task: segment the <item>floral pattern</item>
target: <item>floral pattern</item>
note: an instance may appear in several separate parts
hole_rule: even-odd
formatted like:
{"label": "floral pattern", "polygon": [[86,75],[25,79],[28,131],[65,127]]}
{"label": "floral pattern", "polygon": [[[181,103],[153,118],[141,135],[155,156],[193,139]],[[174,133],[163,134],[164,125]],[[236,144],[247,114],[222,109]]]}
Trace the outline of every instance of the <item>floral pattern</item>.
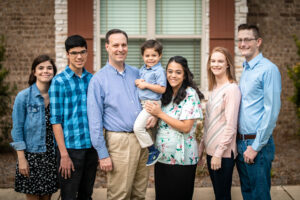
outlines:
{"label": "floral pattern", "polygon": [[[198,160],[198,151],[197,142],[195,136],[196,124],[197,124],[196,120],[195,120],[192,128],[189,133],[183,133],[178,131],[167,124],[160,119],[158,131],[156,139],[156,145],[158,149],[162,152],[162,156],[159,161],[159,162],[167,164],[190,165],[197,164]],[[181,101],[178,105],[171,102],[167,105],[162,107],[162,111],[174,118],[180,120],[197,119],[203,119],[200,101],[198,95],[194,89],[190,87],[186,89],[187,94],[184,100]]]}

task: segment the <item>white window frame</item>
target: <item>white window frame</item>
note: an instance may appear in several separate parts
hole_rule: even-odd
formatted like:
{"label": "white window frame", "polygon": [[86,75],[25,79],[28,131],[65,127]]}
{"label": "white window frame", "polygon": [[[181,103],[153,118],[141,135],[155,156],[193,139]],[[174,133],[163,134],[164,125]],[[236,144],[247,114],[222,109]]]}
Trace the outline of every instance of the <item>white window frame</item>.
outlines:
{"label": "white window frame", "polygon": [[[209,23],[208,19],[209,15],[208,14],[208,8],[209,0],[202,0],[202,31],[201,35],[160,35],[156,34],[155,24],[156,22],[155,16],[156,0],[147,0],[147,31],[146,35],[128,35],[129,39],[146,39],[144,40],[151,39],[200,39],[201,48],[201,52],[199,56],[201,56],[201,63],[199,63],[201,72],[200,80],[201,82],[201,90],[206,90],[207,88],[206,62],[207,62],[209,46],[208,33]],[[101,40],[105,38],[105,34],[100,33],[100,0],[96,0],[96,17],[95,24],[96,32],[95,39],[96,43],[95,62],[94,71],[98,71],[101,67]]]}

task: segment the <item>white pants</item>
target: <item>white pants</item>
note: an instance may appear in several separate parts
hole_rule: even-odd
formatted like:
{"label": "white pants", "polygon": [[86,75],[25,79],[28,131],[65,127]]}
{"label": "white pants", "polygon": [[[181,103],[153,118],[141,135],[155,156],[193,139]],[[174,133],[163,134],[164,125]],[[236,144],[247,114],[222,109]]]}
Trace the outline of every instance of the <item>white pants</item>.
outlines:
{"label": "white pants", "polygon": [[152,115],[145,110],[144,105],[147,101],[160,103],[159,104],[161,105],[161,101],[155,101],[148,100],[144,101],[141,101],[143,108],[143,109],[139,114],[135,122],[134,127],[134,132],[142,148],[145,148],[150,146],[153,145],[153,141],[150,133],[146,131],[146,126],[148,118]]}

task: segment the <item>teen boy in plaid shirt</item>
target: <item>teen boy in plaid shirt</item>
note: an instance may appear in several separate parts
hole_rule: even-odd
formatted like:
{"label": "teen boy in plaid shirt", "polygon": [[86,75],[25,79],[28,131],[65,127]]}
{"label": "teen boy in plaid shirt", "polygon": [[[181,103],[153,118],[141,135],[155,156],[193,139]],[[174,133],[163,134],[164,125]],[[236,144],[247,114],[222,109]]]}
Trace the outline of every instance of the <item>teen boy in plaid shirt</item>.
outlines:
{"label": "teen boy in plaid shirt", "polygon": [[50,89],[49,88],[51,118],[50,119],[58,148],[57,153],[57,160],[59,168],[59,179],[61,190],[61,196],[63,200],[68,199],[91,199],[98,162],[97,152],[92,148],[88,124],[87,113],[87,88],[92,75],[84,69],[87,58],[87,44],[84,38],[78,35],[74,35],[67,38],[65,45],[69,64],[64,71],[53,78]]}

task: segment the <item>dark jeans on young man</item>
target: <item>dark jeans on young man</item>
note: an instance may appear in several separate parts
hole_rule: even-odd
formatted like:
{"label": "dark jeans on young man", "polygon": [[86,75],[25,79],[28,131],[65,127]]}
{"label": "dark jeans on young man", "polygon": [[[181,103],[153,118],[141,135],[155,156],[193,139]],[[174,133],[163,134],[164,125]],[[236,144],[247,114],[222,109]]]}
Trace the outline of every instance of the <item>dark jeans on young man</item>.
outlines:
{"label": "dark jeans on young man", "polygon": [[[67,149],[69,155],[73,163],[75,170],[71,174],[71,178],[66,179],[62,177],[60,173],[58,174],[62,200],[91,200],[92,198],[93,189],[98,163],[98,156],[96,151],[93,147],[89,149]],[[58,169],[60,165],[60,153],[57,148],[57,157]]]}
{"label": "dark jeans on young man", "polygon": [[247,147],[253,143],[254,139],[242,140],[237,139],[238,151],[238,156],[236,160],[237,164],[237,168],[239,173],[241,186],[242,195],[244,200],[270,200],[271,198],[270,194],[271,182],[271,172],[272,162],[274,158],[275,151],[275,147],[272,136],[271,136],[268,142],[258,153],[254,161],[254,164],[248,164],[244,162],[243,154]]}
{"label": "dark jeans on young man", "polygon": [[231,192],[232,178],[233,170],[235,162],[233,153],[232,153],[230,158],[222,158],[221,164],[221,168],[218,170],[212,170],[211,167],[211,162],[212,156],[208,155],[207,156],[207,164],[210,176],[212,182],[216,200],[231,200]]}

